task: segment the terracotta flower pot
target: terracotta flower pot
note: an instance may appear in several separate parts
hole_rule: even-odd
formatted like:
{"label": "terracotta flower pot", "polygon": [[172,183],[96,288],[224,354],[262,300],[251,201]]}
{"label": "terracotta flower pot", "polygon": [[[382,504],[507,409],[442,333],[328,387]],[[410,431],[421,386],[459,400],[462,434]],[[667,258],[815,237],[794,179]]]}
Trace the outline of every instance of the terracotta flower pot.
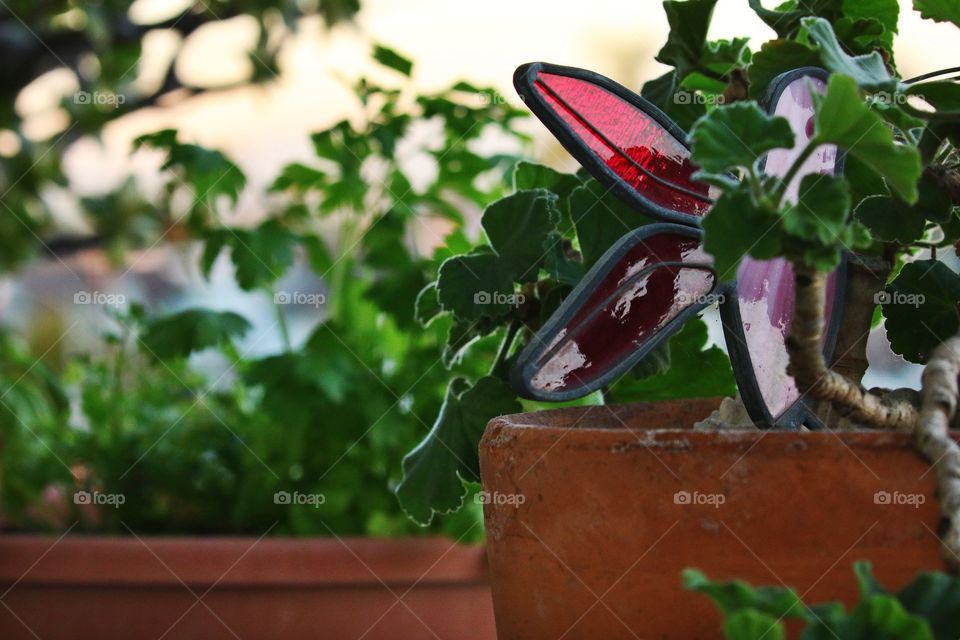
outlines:
{"label": "terracotta flower pot", "polygon": [[311,638],[338,640],[452,639],[493,640],[495,636],[483,548],[461,546],[444,539],[376,540],[213,538],[136,538],[0,536],[0,636],[6,640],[69,640],[246,639],[257,640]]}
{"label": "terracotta flower pot", "polygon": [[743,431],[702,433],[689,428],[716,407],[716,401],[703,400],[614,407],[573,408],[502,417],[489,424],[479,449],[483,481],[488,497],[485,513],[498,640],[629,638],[686,640],[720,637],[720,618],[707,598],[682,589],[681,571],[689,566],[699,568],[715,579],[743,578],[756,584],[792,586],[810,603],[838,599],[851,605],[859,593],[850,567],[855,560],[871,560],[880,581],[893,589],[904,585],[921,569],[942,569],[936,532],[938,521],[934,476],[903,434],[873,432],[815,433]]}

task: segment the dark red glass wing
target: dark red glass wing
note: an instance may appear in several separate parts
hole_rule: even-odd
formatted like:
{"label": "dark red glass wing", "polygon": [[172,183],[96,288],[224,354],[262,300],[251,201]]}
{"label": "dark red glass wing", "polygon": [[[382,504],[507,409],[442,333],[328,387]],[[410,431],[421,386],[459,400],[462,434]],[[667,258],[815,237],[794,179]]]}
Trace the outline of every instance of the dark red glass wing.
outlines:
{"label": "dark red glass wing", "polygon": [[644,212],[668,221],[693,224],[707,212],[712,203],[710,186],[693,180],[692,175],[697,169],[684,142],[685,133],[657,108],[635,93],[605,77],[584,70],[539,63],[535,63],[519,68],[515,77],[516,87],[528,106],[556,136],[570,153],[599,180],[628,202]]}
{"label": "dark red glass wing", "polygon": [[627,234],[592,269],[520,355],[515,370],[514,380],[521,395],[548,401],[564,400],[582,396],[611,382],[624,373],[694,313],[710,303],[715,281],[710,259],[701,249],[699,232],[675,225],[651,225]]}

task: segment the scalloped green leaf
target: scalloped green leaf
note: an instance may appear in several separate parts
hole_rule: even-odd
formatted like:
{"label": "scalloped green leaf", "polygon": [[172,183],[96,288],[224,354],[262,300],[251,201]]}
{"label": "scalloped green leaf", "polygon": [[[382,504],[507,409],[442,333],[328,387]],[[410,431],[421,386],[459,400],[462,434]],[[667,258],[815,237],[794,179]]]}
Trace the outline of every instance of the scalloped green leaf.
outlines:
{"label": "scalloped green leaf", "polygon": [[887,335],[893,351],[911,362],[923,363],[934,348],[960,331],[960,311],[957,306],[960,299],[960,276],[942,262],[931,260],[923,260],[906,264],[893,282],[888,285],[881,300]]}
{"label": "scalloped green leaf", "polygon": [[906,201],[910,203],[916,202],[918,197],[917,183],[922,173],[922,163],[917,148],[907,144],[900,144],[895,141],[891,130],[877,113],[871,110],[861,97],[855,80],[848,76],[836,74],[830,78],[825,96],[813,95],[818,107],[815,118],[815,136],[811,144],[836,144],[885,179],[890,187]]}
{"label": "scalloped green leaf", "polygon": [[403,459],[403,478],[395,491],[405,512],[414,520],[423,525],[429,524],[436,513],[446,513],[460,509],[467,492],[462,480],[479,482],[479,465],[477,445],[488,422],[497,416],[518,412],[522,409],[512,389],[497,377],[485,376],[472,385],[463,378],[456,378],[450,383],[439,415],[428,434],[420,444]]}
{"label": "scalloped green leaf", "polygon": [[693,160],[706,172],[721,173],[733,168],[752,166],[764,153],[777,148],[792,148],[795,143],[795,136],[788,121],[784,118],[767,114],[756,103],[742,102],[716,108],[697,121],[690,134]]}

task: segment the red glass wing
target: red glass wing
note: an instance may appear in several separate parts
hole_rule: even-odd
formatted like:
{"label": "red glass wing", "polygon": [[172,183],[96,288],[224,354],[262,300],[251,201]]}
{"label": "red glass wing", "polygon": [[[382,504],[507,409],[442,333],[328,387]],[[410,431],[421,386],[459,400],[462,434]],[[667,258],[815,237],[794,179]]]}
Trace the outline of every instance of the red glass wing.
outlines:
{"label": "red glass wing", "polygon": [[576,158],[602,182],[619,187],[618,194],[647,213],[666,219],[689,218],[688,223],[706,214],[712,202],[710,186],[691,179],[697,168],[690,160],[690,152],[682,141],[685,134],[665,115],[638,95],[604,77],[581,70],[537,63],[518,69],[516,85],[527,104]]}
{"label": "red glass wing", "polygon": [[520,386],[526,395],[544,400],[559,400],[582,396],[607,384],[627,370],[659,342],[682,324],[684,312],[701,308],[709,303],[715,280],[710,258],[702,251],[699,238],[675,233],[659,233],[645,238],[629,235],[596,265],[521,355],[518,367],[522,377]]}

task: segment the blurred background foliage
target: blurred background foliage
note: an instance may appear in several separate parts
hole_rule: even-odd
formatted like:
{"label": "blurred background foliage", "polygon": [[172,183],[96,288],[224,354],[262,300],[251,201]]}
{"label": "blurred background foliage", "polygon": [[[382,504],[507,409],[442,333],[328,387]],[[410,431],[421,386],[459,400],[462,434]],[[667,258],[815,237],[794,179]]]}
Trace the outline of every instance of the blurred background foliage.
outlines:
{"label": "blurred background foliage", "polygon": [[[0,241],[3,269],[29,296],[34,313],[17,322],[17,305],[8,301],[0,340],[0,410],[2,526],[11,530],[69,528],[94,532],[391,535],[438,531],[465,540],[480,538],[479,504],[424,529],[405,518],[393,494],[402,456],[422,438],[441,405],[448,373],[438,360],[451,323],[437,322],[426,330],[414,321],[414,301],[449,252],[468,245],[469,220],[504,191],[512,167],[529,140],[512,126],[523,113],[487,90],[462,82],[428,93],[411,82],[412,62],[382,44],[371,46],[371,65],[381,79],[342,80],[354,98],[350,116],[311,136],[312,158],[288,164],[262,189],[267,208],[254,219],[238,221],[232,214],[250,179],[229,156],[167,128],[136,138],[132,151],[155,157],[158,175],[148,188],[132,174],[116,188],[90,196],[72,191],[62,168],[71,145],[136,111],[196,98],[212,88],[191,84],[178,73],[177,58],[192,32],[238,15],[255,18],[259,33],[243,84],[277,82],[276,56],[304,19],[319,16],[327,26],[352,18],[360,5],[350,1],[197,3],[171,15],[135,19],[129,3],[9,3],[0,13],[4,97],[0,114]],[[65,119],[54,136],[32,136],[14,106],[37,77],[67,71],[73,82],[56,110]],[[173,32],[180,43],[149,82],[142,81],[144,43],[158,31]],[[75,504],[77,490],[125,496],[118,508]],[[478,359],[457,364],[462,375],[475,376],[496,345],[477,345]],[[320,505],[277,504],[276,492],[324,496]],[[74,196],[66,217],[51,188]],[[405,141],[418,129],[430,130],[412,143]]]}

